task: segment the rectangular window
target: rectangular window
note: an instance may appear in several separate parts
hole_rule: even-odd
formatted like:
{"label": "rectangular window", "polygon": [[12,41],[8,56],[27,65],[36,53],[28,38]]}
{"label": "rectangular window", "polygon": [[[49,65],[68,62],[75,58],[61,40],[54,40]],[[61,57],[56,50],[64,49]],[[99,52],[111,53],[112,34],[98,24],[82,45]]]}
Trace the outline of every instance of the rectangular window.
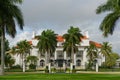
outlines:
{"label": "rectangular window", "polygon": [[57,58],[59,59],[63,59],[64,58],[64,54],[63,51],[57,51]]}
{"label": "rectangular window", "polygon": [[78,51],[76,55],[76,57],[82,57],[83,55],[83,50],[79,51]]}

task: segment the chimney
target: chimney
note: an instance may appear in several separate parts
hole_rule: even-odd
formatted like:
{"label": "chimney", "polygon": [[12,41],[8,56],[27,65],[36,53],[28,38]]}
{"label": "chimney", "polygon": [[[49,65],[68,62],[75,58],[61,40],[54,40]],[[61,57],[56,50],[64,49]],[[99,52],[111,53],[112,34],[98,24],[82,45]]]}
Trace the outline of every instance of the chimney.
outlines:
{"label": "chimney", "polygon": [[33,31],[32,38],[33,39],[34,39],[36,35],[35,31]]}
{"label": "chimney", "polygon": [[89,34],[88,31],[84,31],[86,32],[84,33],[87,38],[89,38]]}

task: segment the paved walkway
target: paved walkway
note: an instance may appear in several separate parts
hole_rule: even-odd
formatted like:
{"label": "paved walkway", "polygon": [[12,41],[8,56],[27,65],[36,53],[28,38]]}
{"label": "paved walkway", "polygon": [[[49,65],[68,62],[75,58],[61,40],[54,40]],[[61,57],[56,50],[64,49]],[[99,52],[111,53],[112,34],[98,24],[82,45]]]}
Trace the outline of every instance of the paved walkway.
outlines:
{"label": "paved walkway", "polygon": [[[77,71],[77,74],[81,73],[88,74],[120,74],[120,72],[99,72],[87,71]],[[40,72],[5,72],[5,74],[29,74],[38,73],[43,74]],[[55,73],[54,72],[54,74],[55,74]]]}

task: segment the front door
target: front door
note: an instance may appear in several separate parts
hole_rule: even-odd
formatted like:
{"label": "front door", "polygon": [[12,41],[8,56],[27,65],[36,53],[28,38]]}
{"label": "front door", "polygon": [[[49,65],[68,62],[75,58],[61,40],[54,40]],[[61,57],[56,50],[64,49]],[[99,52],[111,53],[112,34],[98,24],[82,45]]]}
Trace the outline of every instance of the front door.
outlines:
{"label": "front door", "polygon": [[63,59],[58,59],[58,67],[63,67]]}

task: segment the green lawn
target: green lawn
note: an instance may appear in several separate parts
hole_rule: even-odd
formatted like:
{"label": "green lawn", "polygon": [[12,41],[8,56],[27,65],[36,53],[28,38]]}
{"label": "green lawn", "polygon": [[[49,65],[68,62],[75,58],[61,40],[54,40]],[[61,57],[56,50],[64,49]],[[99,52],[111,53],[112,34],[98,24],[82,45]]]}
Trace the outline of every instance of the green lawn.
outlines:
{"label": "green lawn", "polygon": [[88,73],[84,73],[74,74],[65,74],[61,73],[53,74],[47,74],[33,73],[23,73],[25,74],[21,73],[13,74],[14,73],[10,73],[3,76],[0,76],[0,80],[120,80],[120,74],[97,74],[93,73],[95,74],[91,73],[93,74]]}

